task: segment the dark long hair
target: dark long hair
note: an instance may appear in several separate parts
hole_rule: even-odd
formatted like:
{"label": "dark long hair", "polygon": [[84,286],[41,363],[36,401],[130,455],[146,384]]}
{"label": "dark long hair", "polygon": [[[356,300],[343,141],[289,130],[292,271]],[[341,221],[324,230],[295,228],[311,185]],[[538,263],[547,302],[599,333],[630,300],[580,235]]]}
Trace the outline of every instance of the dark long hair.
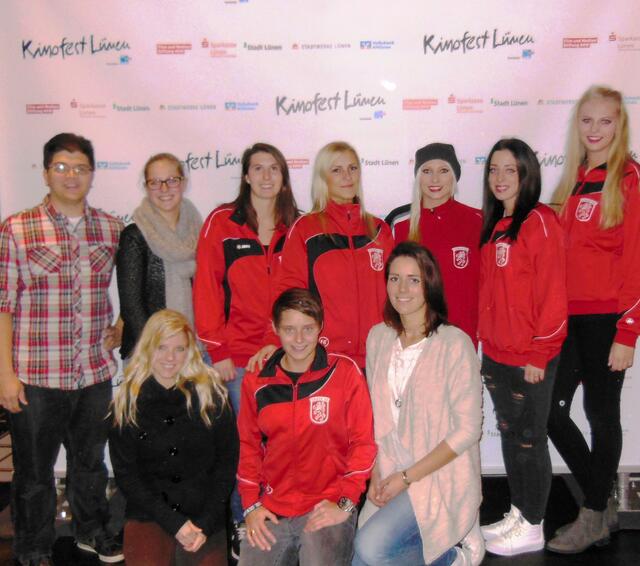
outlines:
{"label": "dark long hair", "polygon": [[489,185],[489,174],[492,156],[496,151],[507,150],[513,155],[516,161],[519,181],[519,191],[515,205],[511,223],[506,232],[506,237],[514,241],[516,240],[522,223],[531,211],[538,203],[541,192],[541,181],[540,166],[536,155],[529,145],[517,138],[508,138],[498,141],[492,148],[486,161],[484,173],[483,190],[483,213],[484,217],[481,238],[481,245],[487,243],[490,239],[496,224],[504,215],[504,205],[493,194]]}
{"label": "dark long hair", "polygon": [[[385,266],[385,279],[388,280],[391,263],[398,257],[409,257],[415,260],[419,268],[420,276],[423,282],[423,291],[426,304],[425,325],[425,335],[429,335],[436,330],[442,324],[447,324],[448,311],[445,299],[442,279],[440,270],[436,260],[430,251],[423,246],[413,241],[406,241],[397,245],[391,253]],[[387,294],[383,312],[383,318],[385,323],[396,330],[400,334],[404,329],[400,316],[392,305]]]}
{"label": "dark long hair", "polygon": [[254,232],[258,233],[258,224],[256,212],[251,202],[251,188],[246,179],[249,169],[251,157],[255,154],[261,152],[267,153],[274,157],[280,168],[282,175],[282,187],[276,198],[275,205],[275,216],[274,221],[276,226],[281,225],[289,228],[300,214],[292,191],[289,171],[287,163],[282,153],[273,145],[258,142],[244,151],[241,159],[242,167],[242,174],[238,197],[230,204],[243,213],[247,224]]}

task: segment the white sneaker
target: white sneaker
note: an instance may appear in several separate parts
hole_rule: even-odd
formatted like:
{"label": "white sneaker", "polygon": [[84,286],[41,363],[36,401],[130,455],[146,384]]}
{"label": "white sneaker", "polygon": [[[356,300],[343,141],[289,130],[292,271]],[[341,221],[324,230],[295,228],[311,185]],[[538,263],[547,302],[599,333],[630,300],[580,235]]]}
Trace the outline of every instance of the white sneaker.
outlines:
{"label": "white sneaker", "polygon": [[488,541],[492,539],[503,535],[510,531],[519,520],[521,516],[521,513],[519,509],[512,504],[509,513],[504,514],[504,518],[500,521],[487,525],[481,527],[480,529],[485,541]]}
{"label": "white sneaker", "polygon": [[543,521],[539,524],[533,525],[521,516],[516,524],[506,533],[501,536],[490,539],[486,543],[486,550],[494,554],[505,556],[512,556],[525,553],[537,551],[544,549],[545,542],[543,531]]}
{"label": "white sneaker", "polygon": [[485,541],[481,532],[478,519],[477,518],[472,528],[466,536],[462,540],[460,544],[462,548],[468,550],[471,556],[471,566],[478,566],[481,564],[485,554]]}
{"label": "white sneaker", "polygon": [[455,546],[455,548],[457,555],[454,561],[450,566],[472,566],[473,564],[472,560],[471,553],[468,549],[463,547]]}

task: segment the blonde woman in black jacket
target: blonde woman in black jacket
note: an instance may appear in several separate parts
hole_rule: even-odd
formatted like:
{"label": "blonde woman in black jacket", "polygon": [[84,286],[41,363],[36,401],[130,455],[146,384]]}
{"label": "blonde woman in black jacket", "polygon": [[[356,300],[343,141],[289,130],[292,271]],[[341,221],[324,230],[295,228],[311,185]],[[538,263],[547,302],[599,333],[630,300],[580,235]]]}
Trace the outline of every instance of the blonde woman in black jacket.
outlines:
{"label": "blonde woman in black jacket", "polygon": [[238,438],[234,417],[218,374],[204,363],[197,347],[195,336],[185,317],[176,311],[160,310],[148,319],[125,372],[125,380],[115,395],[113,406],[114,423],[109,440],[111,458],[117,484],[126,498],[126,521],[124,535],[124,553],[127,566],[172,565],[175,558],[180,565],[219,566],[226,565],[226,543],[225,524],[227,500],[233,486],[238,456]]}

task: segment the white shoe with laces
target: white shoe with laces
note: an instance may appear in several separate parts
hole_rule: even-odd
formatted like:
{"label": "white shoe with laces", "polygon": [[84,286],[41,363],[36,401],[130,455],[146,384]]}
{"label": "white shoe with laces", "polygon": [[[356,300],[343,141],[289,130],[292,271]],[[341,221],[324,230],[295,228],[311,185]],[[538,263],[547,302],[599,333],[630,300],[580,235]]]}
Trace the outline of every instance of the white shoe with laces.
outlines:
{"label": "white shoe with laces", "polygon": [[543,529],[543,521],[539,524],[534,525],[530,523],[521,515],[519,520],[509,531],[502,535],[486,541],[486,550],[494,554],[505,556],[512,556],[525,553],[537,551],[544,549],[545,543]]}
{"label": "white shoe with laces", "polygon": [[492,539],[503,535],[510,531],[519,520],[521,516],[521,513],[519,509],[512,504],[509,513],[505,513],[503,519],[497,522],[483,526],[480,529],[483,537],[486,542]]}

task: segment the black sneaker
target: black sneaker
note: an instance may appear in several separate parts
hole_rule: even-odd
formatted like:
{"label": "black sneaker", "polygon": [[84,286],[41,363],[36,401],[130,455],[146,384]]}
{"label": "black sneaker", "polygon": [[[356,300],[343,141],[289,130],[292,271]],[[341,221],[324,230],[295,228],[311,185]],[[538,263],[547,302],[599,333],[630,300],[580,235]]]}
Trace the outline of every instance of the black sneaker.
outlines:
{"label": "black sneaker", "polygon": [[245,538],[246,534],[246,523],[243,522],[239,523],[233,522],[233,529],[231,539],[231,556],[234,560],[238,561],[240,554],[240,549],[241,541]]}
{"label": "black sneaker", "polygon": [[76,544],[78,549],[96,554],[101,561],[107,563],[117,563],[124,560],[124,556],[121,544],[116,541],[115,538],[109,535],[103,534],[88,539],[76,540]]}

